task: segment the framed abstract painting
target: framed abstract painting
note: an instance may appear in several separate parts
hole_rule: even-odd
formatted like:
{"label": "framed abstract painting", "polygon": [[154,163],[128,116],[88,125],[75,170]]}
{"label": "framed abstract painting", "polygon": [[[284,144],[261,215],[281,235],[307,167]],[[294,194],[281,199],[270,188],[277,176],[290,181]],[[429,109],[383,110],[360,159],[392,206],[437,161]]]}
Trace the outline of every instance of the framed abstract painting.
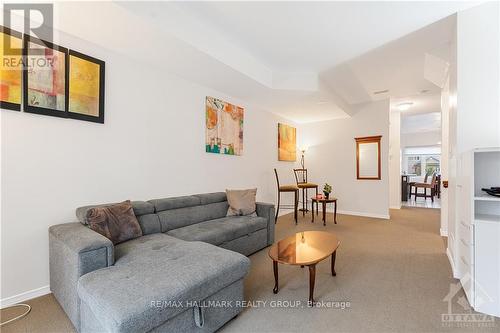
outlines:
{"label": "framed abstract painting", "polygon": [[0,26],[0,53],[2,57],[0,65],[0,108],[17,111],[21,111],[22,85],[22,34],[18,32],[2,26]]}
{"label": "framed abstract painting", "polygon": [[219,99],[206,96],[206,140],[205,144],[206,152],[211,153],[231,155],[243,155],[243,132],[244,110],[243,108],[229,103]]}
{"label": "framed abstract painting", "polygon": [[69,96],[68,109],[68,117],[75,119],[100,123],[104,123],[104,90],[105,62],[70,49],[69,54],[69,87],[68,92]]}
{"label": "framed abstract painting", "polygon": [[284,124],[278,123],[278,161],[296,161],[296,128]]}
{"label": "framed abstract painting", "polygon": [[67,69],[68,65],[67,49],[49,42],[38,39],[28,35],[24,35],[24,53],[26,61],[26,65],[23,71],[23,86],[24,112],[47,115],[59,117],[67,117],[68,97],[67,91],[68,75]]}

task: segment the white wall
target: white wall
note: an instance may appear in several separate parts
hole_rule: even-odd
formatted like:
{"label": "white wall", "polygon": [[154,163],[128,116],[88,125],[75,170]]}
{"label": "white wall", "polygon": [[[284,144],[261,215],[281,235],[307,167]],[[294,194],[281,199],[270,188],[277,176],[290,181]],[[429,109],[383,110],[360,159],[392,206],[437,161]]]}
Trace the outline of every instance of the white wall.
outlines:
{"label": "white wall", "polygon": [[[388,167],[389,133],[389,100],[369,103],[351,118],[334,120],[301,125],[302,141],[309,147],[306,157],[307,164],[310,171],[310,181],[323,185],[326,181],[333,186],[333,195],[339,199],[338,203],[340,212],[356,215],[362,215],[385,218],[389,217],[389,190]],[[381,148],[382,173],[381,180],[356,180],[356,147],[354,137],[382,135]]]}
{"label": "white wall", "polygon": [[442,141],[441,134],[441,130],[435,130],[431,131],[428,131],[416,133],[401,133],[401,148],[410,147],[432,146],[436,145]]}
{"label": "white wall", "polygon": [[[449,122],[451,104],[450,103],[450,80],[448,77],[447,79],[441,93],[441,132],[442,134],[441,139],[442,143],[441,148],[441,161],[440,165],[441,173],[441,180],[444,181],[444,180],[448,181],[449,177],[449,160],[450,156],[449,151],[450,150],[449,143]],[[441,236],[448,236],[448,189],[441,185],[441,192],[440,196],[441,202],[441,207],[440,222],[441,220],[440,232]]]}
{"label": "white wall", "polygon": [[458,240],[457,232],[463,210],[470,203],[459,200],[464,197],[460,192],[462,187],[470,180],[470,174],[461,168],[461,154],[475,148],[500,147],[500,2],[487,2],[457,13],[456,46],[456,51],[453,55],[450,73],[449,148],[448,229],[448,247],[447,251],[454,273],[454,277],[460,277],[454,263],[459,261]]}
{"label": "white wall", "polygon": [[392,109],[390,112],[389,139],[389,169],[390,203],[390,207],[394,209],[401,209],[401,135],[400,131],[401,127],[401,115],[400,111]]}
{"label": "white wall", "polygon": [[[275,202],[275,181],[273,167],[279,167],[283,182],[290,182],[294,179],[291,170],[296,164],[277,161],[277,123],[284,120],[226,95],[172,76],[157,68],[149,67],[73,37],[62,34],[60,44],[106,61],[105,125],[4,110],[0,112],[1,130],[1,297],[3,305],[9,302],[37,296],[48,291],[49,278],[48,263],[48,229],[50,225],[75,221],[74,211],[77,206],[95,203],[114,202],[127,199],[140,200],[237,188],[258,187],[258,200]],[[239,157],[204,153],[205,98],[208,94],[245,107],[244,140],[244,155]],[[9,298],[27,292],[18,298]]]}
{"label": "white wall", "polygon": [[459,153],[480,147],[500,147],[500,82],[499,78],[500,68],[500,2],[489,2],[458,13],[457,26],[457,54],[458,82],[457,90],[458,94],[457,107],[457,147]]}

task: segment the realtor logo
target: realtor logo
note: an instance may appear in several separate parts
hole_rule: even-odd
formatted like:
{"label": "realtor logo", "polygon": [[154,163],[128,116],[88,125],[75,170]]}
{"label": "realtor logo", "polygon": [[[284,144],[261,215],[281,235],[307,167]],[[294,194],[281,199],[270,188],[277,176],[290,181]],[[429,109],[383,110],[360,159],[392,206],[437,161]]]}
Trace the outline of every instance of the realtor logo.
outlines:
{"label": "realtor logo", "polygon": [[[474,312],[465,295],[461,292],[462,284],[467,285],[471,284],[474,282],[469,273],[462,280],[456,283],[451,283],[448,294],[444,297],[443,301],[448,303],[448,312],[441,314],[442,327],[483,327],[492,328],[497,327],[494,317],[490,315]],[[491,297],[485,293],[481,286],[476,282],[475,284],[477,296],[475,298],[477,307],[486,302],[491,301]],[[454,303],[459,305],[464,310],[459,312],[454,312],[452,308]]]}
{"label": "realtor logo", "polygon": [[[13,14],[23,18],[24,22],[23,26],[24,30],[23,32],[44,41],[53,42],[53,4],[44,4],[40,3],[32,4],[11,3],[3,5],[3,22],[6,27],[11,28]],[[4,56],[11,55],[20,55],[21,49],[12,47],[10,38],[4,38]],[[39,48],[30,48],[30,54],[37,55],[43,55],[44,50]],[[32,14],[34,15],[37,11],[41,16],[42,22],[38,23],[32,20]]]}

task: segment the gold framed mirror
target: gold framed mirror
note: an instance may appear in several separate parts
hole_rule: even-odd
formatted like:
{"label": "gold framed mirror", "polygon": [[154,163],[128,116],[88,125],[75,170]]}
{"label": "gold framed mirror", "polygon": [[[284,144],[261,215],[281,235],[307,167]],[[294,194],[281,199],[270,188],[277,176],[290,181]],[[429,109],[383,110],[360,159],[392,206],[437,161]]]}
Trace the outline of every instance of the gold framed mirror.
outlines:
{"label": "gold framed mirror", "polygon": [[381,152],[380,145],[382,136],[371,136],[369,137],[361,137],[355,138],[356,142],[356,174],[358,180],[381,180]]}

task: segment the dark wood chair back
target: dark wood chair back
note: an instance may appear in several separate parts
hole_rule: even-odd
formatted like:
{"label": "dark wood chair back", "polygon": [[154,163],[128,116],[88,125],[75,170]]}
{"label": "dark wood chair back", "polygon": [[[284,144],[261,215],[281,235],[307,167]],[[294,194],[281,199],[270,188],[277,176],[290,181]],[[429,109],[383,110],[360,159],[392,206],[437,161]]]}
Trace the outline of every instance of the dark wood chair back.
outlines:
{"label": "dark wood chair back", "polygon": [[429,173],[426,173],[424,178],[424,182],[422,183],[427,183],[429,177]]}
{"label": "dark wood chair back", "polygon": [[277,187],[279,190],[280,186],[278,174],[276,168],[274,168],[275,177],[276,177]]}
{"label": "dark wood chair back", "polygon": [[433,187],[436,186],[437,176],[438,175],[434,172],[432,175],[431,182],[431,184]]}
{"label": "dark wood chair back", "polygon": [[297,185],[299,184],[303,184],[308,182],[307,169],[301,168],[299,169],[293,169]]}

